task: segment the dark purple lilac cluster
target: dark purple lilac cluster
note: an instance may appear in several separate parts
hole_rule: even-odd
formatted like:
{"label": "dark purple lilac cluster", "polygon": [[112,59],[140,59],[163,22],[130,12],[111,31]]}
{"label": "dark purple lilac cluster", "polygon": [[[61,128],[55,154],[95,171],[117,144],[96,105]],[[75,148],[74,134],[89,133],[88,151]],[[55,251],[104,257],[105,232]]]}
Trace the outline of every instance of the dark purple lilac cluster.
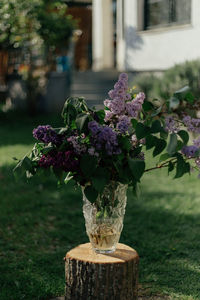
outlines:
{"label": "dark purple lilac cluster", "polygon": [[47,154],[48,155],[43,155],[40,159],[38,163],[39,166],[41,167],[48,168],[52,166],[52,167],[56,168],[61,169],[66,172],[72,172],[77,171],[79,166],[79,162],[77,158],[75,158],[75,155],[73,151],[59,152],[52,151]]}
{"label": "dark purple lilac cluster", "polygon": [[39,125],[38,127],[33,130],[33,134],[34,138],[46,144],[51,143],[56,145],[60,145],[63,142],[64,136],[56,133],[54,129],[49,125],[42,125],[44,126]]}
{"label": "dark purple lilac cluster", "polygon": [[96,121],[92,121],[88,123],[88,129],[90,130],[91,134],[91,142],[96,150],[97,151],[105,150],[108,155],[117,154],[121,153],[121,151],[118,145],[117,134],[113,129],[108,126],[103,126],[99,125]]}

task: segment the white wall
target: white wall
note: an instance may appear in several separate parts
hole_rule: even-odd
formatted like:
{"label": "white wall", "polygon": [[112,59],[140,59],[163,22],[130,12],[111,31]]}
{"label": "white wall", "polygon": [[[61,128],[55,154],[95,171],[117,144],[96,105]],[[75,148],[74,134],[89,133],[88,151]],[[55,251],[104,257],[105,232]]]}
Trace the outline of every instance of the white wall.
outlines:
{"label": "white wall", "polygon": [[118,59],[122,60],[123,56],[124,64],[124,69],[129,70],[136,70],[140,71],[147,70],[164,70],[174,65],[174,64],[183,62],[189,60],[200,58],[200,0],[192,0],[191,24],[189,25],[176,26],[151,30],[143,31],[138,31],[138,24],[141,24],[141,19],[138,17],[139,15],[138,1],[142,2],[144,0],[124,0],[125,7],[124,12],[125,40],[125,50],[118,53]]}

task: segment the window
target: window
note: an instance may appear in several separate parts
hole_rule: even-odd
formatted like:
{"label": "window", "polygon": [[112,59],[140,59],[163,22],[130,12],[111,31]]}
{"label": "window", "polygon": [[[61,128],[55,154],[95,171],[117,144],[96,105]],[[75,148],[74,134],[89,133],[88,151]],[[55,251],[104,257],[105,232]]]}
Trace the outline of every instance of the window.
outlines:
{"label": "window", "polygon": [[191,0],[145,0],[144,3],[144,29],[146,30],[154,28],[180,24],[189,24],[191,20]]}

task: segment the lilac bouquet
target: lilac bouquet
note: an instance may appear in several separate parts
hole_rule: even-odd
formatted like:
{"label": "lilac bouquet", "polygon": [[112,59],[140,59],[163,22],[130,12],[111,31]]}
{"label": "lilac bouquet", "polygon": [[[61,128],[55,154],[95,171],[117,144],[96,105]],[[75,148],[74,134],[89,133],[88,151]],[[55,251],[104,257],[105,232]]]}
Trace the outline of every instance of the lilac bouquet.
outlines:
{"label": "lilac bouquet", "polygon": [[[104,101],[104,110],[97,110],[88,108],[83,98],[70,98],[66,100],[62,113],[64,124],[63,128],[55,129],[49,125],[39,126],[33,130],[33,136],[37,141],[29,157],[27,156],[16,166],[15,171],[23,167],[28,177],[34,175],[40,170],[52,170],[60,182],[68,182],[71,178],[79,185],[85,187],[85,194],[90,201],[95,201],[98,195],[102,193],[106,185],[112,181],[123,183],[135,188],[145,172],[167,166],[169,174],[174,170],[174,178],[178,178],[194,169],[200,172],[200,119],[183,114],[181,119],[166,107],[159,107],[147,100],[142,92],[135,94],[134,89],[128,89],[128,74],[122,73],[114,87],[108,94],[109,98]],[[145,153],[149,149],[154,157],[159,155],[158,163],[148,170],[145,166]],[[189,132],[193,133],[197,136],[189,146]]]}

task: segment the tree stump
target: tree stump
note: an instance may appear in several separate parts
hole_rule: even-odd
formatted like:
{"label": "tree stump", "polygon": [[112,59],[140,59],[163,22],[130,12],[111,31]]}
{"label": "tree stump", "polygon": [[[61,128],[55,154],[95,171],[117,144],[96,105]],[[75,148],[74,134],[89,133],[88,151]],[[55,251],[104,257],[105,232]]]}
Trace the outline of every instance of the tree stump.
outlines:
{"label": "tree stump", "polygon": [[130,247],[123,244],[119,243],[115,252],[108,254],[97,254],[93,251],[90,243],[82,244],[68,252],[65,258],[65,277],[66,281],[65,300],[137,300],[138,288],[138,271],[139,257],[136,251]]}

